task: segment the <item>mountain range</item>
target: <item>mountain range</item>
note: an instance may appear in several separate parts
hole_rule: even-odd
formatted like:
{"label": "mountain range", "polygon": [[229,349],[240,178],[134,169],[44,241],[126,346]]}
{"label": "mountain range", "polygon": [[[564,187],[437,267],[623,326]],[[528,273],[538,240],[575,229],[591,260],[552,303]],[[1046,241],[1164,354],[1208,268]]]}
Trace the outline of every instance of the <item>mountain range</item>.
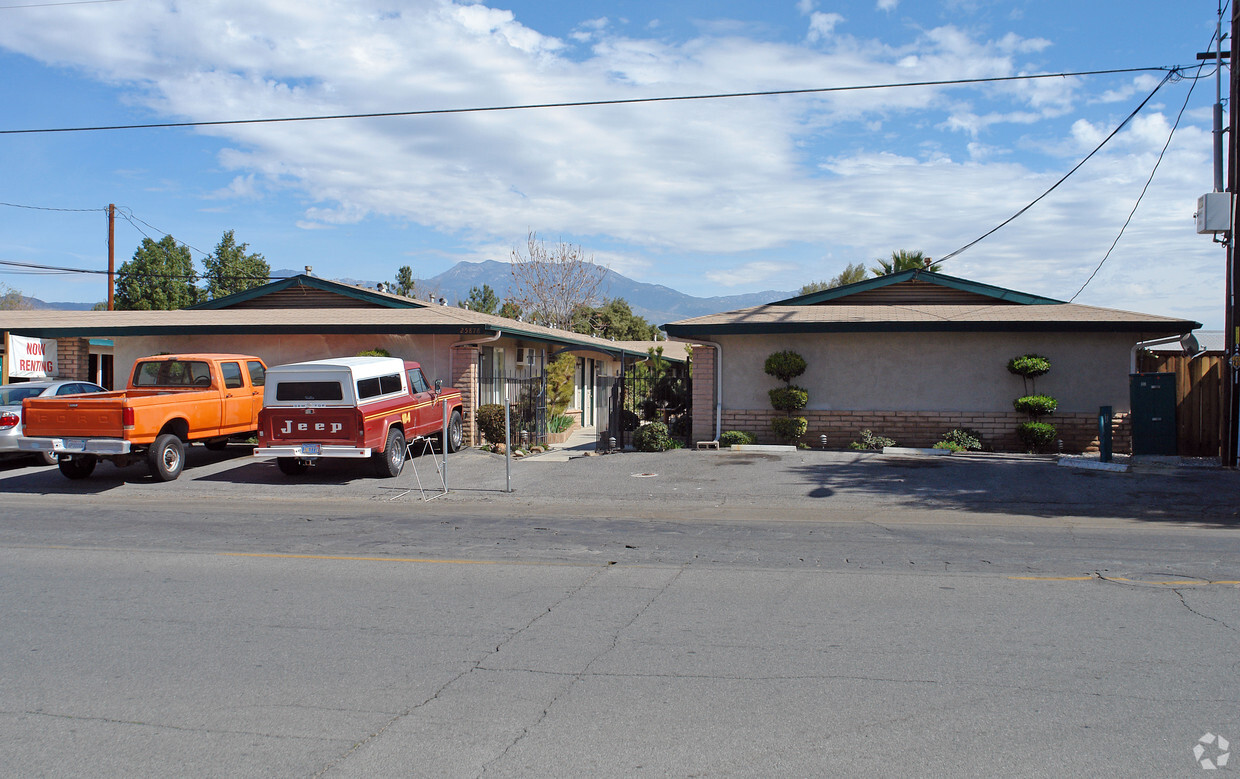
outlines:
{"label": "mountain range", "polygon": [[[600,294],[605,299],[624,298],[634,313],[659,326],[672,321],[758,305],[793,296],[794,292],[772,290],[729,296],[695,297],[661,285],[638,282],[610,269],[605,269]],[[513,281],[509,263],[487,260],[480,262],[460,262],[442,273],[429,278],[416,280],[417,295],[424,297],[429,294],[446,298],[450,306],[468,298],[471,288],[489,285],[500,300],[508,298]],[[377,281],[350,279],[338,279],[343,282],[373,288]],[[295,275],[295,271],[276,271],[273,275]]]}
{"label": "mountain range", "polygon": [[[603,280],[599,292],[604,299],[624,298],[634,313],[659,326],[672,321],[748,307],[791,297],[793,292],[768,290],[761,292],[727,296],[695,297],[661,285],[638,282],[610,269],[603,269]],[[429,278],[416,280],[417,295],[424,297],[431,293],[435,298],[444,297],[451,306],[468,298],[471,288],[489,285],[500,300],[508,298],[513,281],[509,263],[487,260],[480,262],[460,262],[442,273]],[[92,303],[47,302],[34,298],[24,298],[33,308],[63,310],[90,310]],[[341,282],[373,289],[380,281],[340,278]],[[296,270],[280,269],[271,272],[272,278],[286,278],[302,273]]]}

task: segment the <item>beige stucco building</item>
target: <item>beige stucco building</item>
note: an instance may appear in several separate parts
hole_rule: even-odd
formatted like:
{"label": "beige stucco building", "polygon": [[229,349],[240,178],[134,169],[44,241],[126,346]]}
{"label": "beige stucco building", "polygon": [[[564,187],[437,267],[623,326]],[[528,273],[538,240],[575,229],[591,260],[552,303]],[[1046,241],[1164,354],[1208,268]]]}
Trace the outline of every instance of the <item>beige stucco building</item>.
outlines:
{"label": "beige stucco building", "polygon": [[773,351],[792,350],[806,358],[807,370],[794,382],[808,390],[806,443],[844,447],[865,428],[908,446],[931,446],[953,427],[966,427],[982,433],[984,443],[997,450],[1020,450],[1015,428],[1028,418],[1013,409],[1012,400],[1027,393],[1021,378],[1006,371],[1009,359],[1029,352],[1049,358],[1052,371],[1036,380],[1036,391],[1056,397],[1060,407],[1048,421],[1056,425],[1066,451],[1078,451],[1097,446],[1099,409],[1110,406],[1116,451],[1130,445],[1129,365],[1133,347],[1140,342],[1182,335],[1201,325],[1196,322],[1066,303],[916,269],[757,307],[679,321],[664,326],[671,337],[702,345],[694,348],[694,429],[702,439],[706,431],[744,430],[772,442],[771,419],[783,413],[772,410],[768,391],[782,384],[764,372],[764,361]]}
{"label": "beige stucco building", "polygon": [[[129,367],[140,357],[162,353],[213,352],[252,354],[272,365],[357,354],[365,350],[382,349],[393,356],[420,362],[428,379],[461,389],[464,396],[466,442],[479,442],[473,413],[480,404],[503,402],[508,380],[541,377],[548,361],[566,352],[577,360],[574,398],[569,411],[587,429],[604,420],[608,398],[596,391],[601,379],[618,375],[625,367],[645,359],[652,342],[617,342],[391,294],[301,274],[189,309],[166,311],[0,311],[0,332],[56,340],[60,357],[60,377],[97,379],[104,356],[115,369],[110,388],[124,388]],[[667,358],[682,364],[687,358],[682,344],[668,349]]]}

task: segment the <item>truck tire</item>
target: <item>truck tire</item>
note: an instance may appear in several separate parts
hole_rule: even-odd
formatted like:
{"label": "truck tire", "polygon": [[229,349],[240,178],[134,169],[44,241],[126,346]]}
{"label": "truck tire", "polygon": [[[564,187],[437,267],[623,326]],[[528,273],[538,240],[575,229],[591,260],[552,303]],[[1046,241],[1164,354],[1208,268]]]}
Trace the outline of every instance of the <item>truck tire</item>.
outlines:
{"label": "truck tire", "polygon": [[97,458],[93,455],[85,455],[83,456],[60,459],[58,462],[59,469],[64,476],[70,479],[75,480],[87,478],[93,471],[97,462]]}
{"label": "truck tire", "polygon": [[184,457],[185,449],[184,444],[175,434],[160,434],[147,452],[148,465],[153,476],[158,480],[168,482],[178,478],[184,466]]}
{"label": "truck tire", "polygon": [[38,465],[56,465],[59,461],[58,455],[53,452],[42,452],[32,456]]}
{"label": "truck tire", "polygon": [[454,453],[460,450],[463,442],[463,429],[461,413],[459,409],[455,409],[452,413],[447,427],[446,441],[441,442],[443,449],[450,453]]}
{"label": "truck tire", "polygon": [[372,455],[376,475],[381,478],[394,478],[402,472],[406,456],[406,443],[402,431],[394,427],[389,430],[385,449]]}
{"label": "truck tire", "polygon": [[304,474],[308,467],[304,462],[300,461],[296,458],[288,457],[279,457],[277,460],[277,466],[282,473],[289,476],[294,476]]}

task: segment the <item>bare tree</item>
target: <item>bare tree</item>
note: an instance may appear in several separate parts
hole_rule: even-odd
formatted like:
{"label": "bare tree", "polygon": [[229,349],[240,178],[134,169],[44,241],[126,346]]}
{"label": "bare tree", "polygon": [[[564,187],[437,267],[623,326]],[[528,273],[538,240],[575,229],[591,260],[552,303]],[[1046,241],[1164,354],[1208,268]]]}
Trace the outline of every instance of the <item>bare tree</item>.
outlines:
{"label": "bare tree", "polygon": [[511,273],[514,280],[510,298],[524,310],[529,321],[566,330],[571,328],[574,311],[581,305],[595,306],[601,299],[601,290],[607,269],[595,264],[592,256],[587,256],[581,246],[560,242],[551,246],[538,239],[537,234],[531,230],[528,236],[526,253],[514,248],[512,252]]}

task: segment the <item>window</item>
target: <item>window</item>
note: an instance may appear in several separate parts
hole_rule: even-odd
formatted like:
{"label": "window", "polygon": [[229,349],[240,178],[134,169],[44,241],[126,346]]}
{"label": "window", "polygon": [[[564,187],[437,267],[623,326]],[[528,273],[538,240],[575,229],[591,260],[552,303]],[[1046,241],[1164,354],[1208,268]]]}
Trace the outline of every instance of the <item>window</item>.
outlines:
{"label": "window", "polygon": [[265,369],[262,363],[258,361],[248,361],[247,366],[250,377],[251,386],[256,387],[260,387],[265,385]]}
{"label": "window", "polygon": [[289,382],[283,381],[277,383],[276,396],[277,401],[327,401],[343,399],[342,388],[340,382],[326,381]]}
{"label": "window", "polygon": [[415,368],[407,371],[412,393],[424,393],[429,391],[429,387],[420,368]]}
{"label": "window", "polygon": [[403,389],[399,374],[391,374],[374,378],[362,379],[357,382],[357,392],[359,400],[399,392]]}
{"label": "window", "polygon": [[141,387],[172,387],[209,386],[211,381],[208,363],[197,361],[165,360],[140,363],[135,370],[133,385]]}
{"label": "window", "polygon": [[240,364],[236,362],[225,362],[221,364],[221,370],[224,380],[224,387],[230,389],[241,388],[243,384],[241,369]]}

